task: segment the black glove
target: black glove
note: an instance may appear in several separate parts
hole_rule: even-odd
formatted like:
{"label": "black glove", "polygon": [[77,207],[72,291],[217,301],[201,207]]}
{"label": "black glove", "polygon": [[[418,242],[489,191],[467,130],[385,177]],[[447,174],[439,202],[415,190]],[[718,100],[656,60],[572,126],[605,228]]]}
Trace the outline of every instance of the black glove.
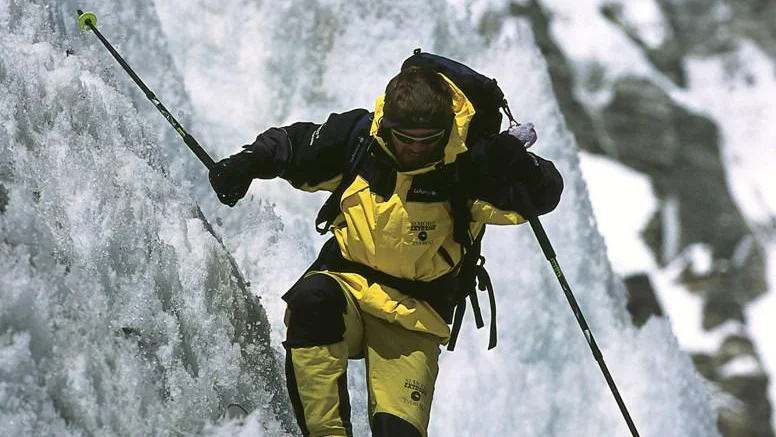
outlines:
{"label": "black glove", "polygon": [[233,207],[239,200],[245,196],[252,181],[253,177],[243,170],[243,166],[233,158],[225,158],[214,165],[209,172],[209,178],[211,185],[216,193],[220,202],[231,207]]}
{"label": "black glove", "polygon": [[488,162],[491,169],[494,173],[506,179],[531,184],[541,179],[542,173],[539,161],[534,154],[527,151],[523,142],[516,137],[505,131],[492,138],[487,147]]}

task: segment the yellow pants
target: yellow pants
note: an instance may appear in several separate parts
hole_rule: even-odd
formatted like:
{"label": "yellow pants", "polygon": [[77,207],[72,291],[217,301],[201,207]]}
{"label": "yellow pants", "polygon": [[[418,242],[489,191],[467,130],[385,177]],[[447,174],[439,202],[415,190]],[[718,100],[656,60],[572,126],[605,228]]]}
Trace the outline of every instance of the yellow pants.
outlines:
{"label": "yellow pants", "polygon": [[386,435],[419,436],[426,437],[435,381],[438,374],[438,360],[440,352],[440,337],[408,330],[400,326],[360,312],[356,301],[327,275],[316,274],[300,280],[285,297],[289,305],[286,320],[288,330],[285,344],[287,352],[286,367],[288,389],[300,428],[305,436],[352,436],[346,373],[349,359],[364,358],[366,362],[369,418],[374,437]]}

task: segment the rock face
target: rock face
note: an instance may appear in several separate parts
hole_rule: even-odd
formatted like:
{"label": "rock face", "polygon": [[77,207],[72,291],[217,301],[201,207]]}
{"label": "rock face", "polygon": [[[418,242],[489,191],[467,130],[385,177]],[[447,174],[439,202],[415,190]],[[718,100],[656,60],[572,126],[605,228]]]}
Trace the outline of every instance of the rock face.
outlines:
{"label": "rock face", "polygon": [[[530,19],[537,42],[547,61],[555,92],[567,123],[582,149],[595,154],[603,154],[649,176],[661,206],[642,236],[662,265],[682,257],[682,251],[693,245],[703,245],[711,254],[711,267],[700,272],[688,265],[679,278],[684,285],[704,299],[703,329],[711,331],[730,321],[745,324],[745,306],[767,290],[763,252],[728,190],[724,166],[720,158],[720,132],[713,120],[694,113],[677,102],[659,85],[641,77],[623,77],[614,84],[611,99],[603,106],[586,105],[575,97],[575,74],[572,66],[550,35],[551,17],[537,0],[511,5],[510,13]],[[740,36],[751,39],[776,60],[776,1],[752,0],[731,2],[700,0],[658,0],[674,37],[656,47],[648,47],[621,17],[622,4],[612,0],[600,9],[602,16],[619,27],[645,54],[655,68],[680,87],[687,86],[681,60],[688,55],[702,56],[729,52]],[[720,408],[719,428],[726,437],[773,437],[770,403],[767,396],[768,375],[764,371],[751,340],[737,333],[726,338],[714,355],[693,355],[697,370],[726,394]],[[636,325],[642,325],[650,316],[661,316],[663,312],[647,274],[624,278],[630,294],[628,308]],[[666,223],[672,223],[673,229],[666,229]]]}

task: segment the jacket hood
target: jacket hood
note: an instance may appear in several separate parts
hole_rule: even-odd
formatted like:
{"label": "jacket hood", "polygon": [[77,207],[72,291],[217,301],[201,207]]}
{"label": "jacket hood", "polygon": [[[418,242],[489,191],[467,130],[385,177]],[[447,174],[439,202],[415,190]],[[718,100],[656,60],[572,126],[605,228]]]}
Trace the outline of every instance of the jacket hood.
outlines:
{"label": "jacket hood", "polygon": [[[409,174],[417,174],[426,172],[434,168],[438,163],[449,164],[454,162],[458,155],[468,150],[465,143],[470,121],[475,114],[475,110],[473,105],[464,94],[452,81],[442,74],[438,73],[443,77],[450,86],[453,96],[452,102],[454,115],[453,124],[448,141],[444,148],[443,156],[441,160],[436,162],[432,162],[419,169],[407,172]],[[377,98],[375,106],[375,114],[370,131],[370,135],[374,138],[385,152],[393,159],[398,162],[395,156],[388,146],[386,140],[379,136],[379,132],[380,124],[383,118],[383,112],[385,95],[384,94]]]}

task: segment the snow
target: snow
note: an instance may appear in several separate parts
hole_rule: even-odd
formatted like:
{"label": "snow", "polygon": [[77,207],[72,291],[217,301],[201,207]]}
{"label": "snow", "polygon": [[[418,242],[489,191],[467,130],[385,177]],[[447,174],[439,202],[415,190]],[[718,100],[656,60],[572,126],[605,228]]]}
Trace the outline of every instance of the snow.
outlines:
{"label": "snow", "polygon": [[761,375],[763,374],[763,369],[755,357],[750,355],[737,357],[721,367],[720,374],[723,378],[728,378],[738,376]]}
{"label": "snow", "polygon": [[[598,8],[605,2],[594,0],[579,1],[569,0],[545,0],[540,3],[551,19],[550,32],[553,39],[563,52],[565,56],[575,63],[579,78],[576,82],[575,95],[591,107],[600,107],[606,104],[612,96],[612,86],[618,79],[628,76],[658,76],[656,70],[650,63],[643,50],[634,44],[632,40],[615,24],[603,17]],[[629,12],[633,7],[629,1],[621,3],[628,6],[624,9]],[[645,0],[641,0],[636,3],[650,3]],[[592,86],[582,86],[582,84],[595,84]]]}
{"label": "snow", "polygon": [[719,122],[723,145],[722,154],[725,160],[730,188],[739,206],[752,225],[763,225],[776,216],[776,192],[769,188],[774,186],[773,166],[776,161],[776,111],[773,97],[776,93],[776,63],[751,42],[743,41],[735,52],[727,56],[702,59],[688,59],[687,68],[691,94],[697,105]]}
{"label": "snow", "polygon": [[664,268],[657,265],[652,254],[641,236],[648,221],[654,212],[657,203],[647,177],[610,159],[580,152],[582,173],[590,190],[590,196],[597,223],[606,242],[607,254],[614,270],[621,277],[642,273],[648,274],[658,295],[659,300],[672,324],[672,328],[684,351],[714,353],[729,334],[745,332],[739,323],[729,322],[710,332],[702,330],[702,313],[703,299],[677,283],[678,274],[687,266],[700,275],[710,268],[711,259],[708,247],[700,244],[692,245],[684,250],[681,257]]}
{"label": "snow", "polygon": [[624,276],[650,270],[655,267],[654,255],[640,236],[657,207],[657,200],[652,190],[648,177],[610,159],[580,151],[581,160],[580,165],[590,191],[590,197],[599,227],[606,242],[607,250],[612,266],[617,273]]}
{"label": "snow", "polygon": [[690,270],[694,275],[701,276],[712,273],[713,261],[712,249],[709,245],[701,243],[696,243],[687,248],[686,253]]}
{"label": "snow", "polygon": [[663,15],[659,5],[655,0],[629,0],[618,2],[604,2],[604,4],[616,4],[622,8],[624,24],[630,29],[634,31],[639,38],[648,48],[655,49],[659,48],[670,36],[670,28]]}

